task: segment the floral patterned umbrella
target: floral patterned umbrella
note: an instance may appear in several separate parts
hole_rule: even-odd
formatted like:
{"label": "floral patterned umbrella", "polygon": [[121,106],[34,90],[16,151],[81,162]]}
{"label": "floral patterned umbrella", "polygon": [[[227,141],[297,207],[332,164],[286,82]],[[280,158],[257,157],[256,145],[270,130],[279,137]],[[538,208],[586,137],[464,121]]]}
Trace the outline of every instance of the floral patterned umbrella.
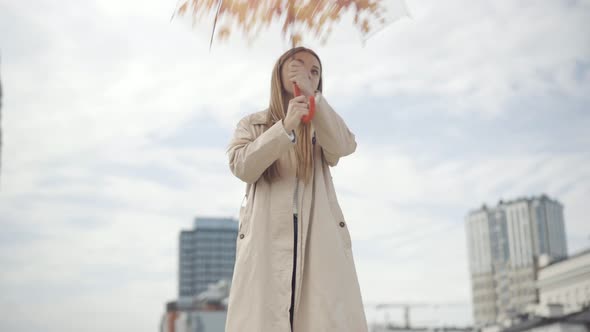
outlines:
{"label": "floral patterned umbrella", "polygon": [[334,22],[338,22],[346,11],[353,10],[354,16],[354,24],[358,29],[364,47],[366,40],[389,24],[404,16],[410,16],[404,0],[288,0],[180,0],[172,18],[176,15],[192,14],[195,23],[214,10],[215,16],[210,43],[210,50],[218,22],[225,18],[225,22],[217,31],[217,36],[219,40],[227,39],[231,32],[232,25],[236,24],[250,42],[258,35],[262,27],[268,27],[273,20],[282,22],[282,35],[284,39],[288,32],[292,47],[300,45],[303,40],[303,32],[308,31],[313,33],[315,37],[320,39],[322,46],[326,43],[328,37],[332,30]]}

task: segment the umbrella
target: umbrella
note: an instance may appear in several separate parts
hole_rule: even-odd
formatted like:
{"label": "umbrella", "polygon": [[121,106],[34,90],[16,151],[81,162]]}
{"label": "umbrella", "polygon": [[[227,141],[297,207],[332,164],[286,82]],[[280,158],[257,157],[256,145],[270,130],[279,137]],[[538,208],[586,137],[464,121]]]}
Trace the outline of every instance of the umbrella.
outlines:
{"label": "umbrella", "polygon": [[306,1],[286,0],[180,0],[171,19],[177,14],[181,16],[191,12],[195,23],[214,10],[215,16],[210,43],[211,48],[218,21],[227,18],[226,23],[216,32],[219,40],[227,39],[231,32],[231,28],[234,23],[246,36],[249,41],[259,34],[262,27],[268,27],[272,21],[282,21],[282,35],[284,38],[289,30],[290,38],[292,47],[299,45],[303,42],[303,32],[307,30],[313,33],[315,37],[320,39],[323,46],[326,42],[328,37],[332,31],[333,23],[338,22],[346,11],[353,10],[354,14],[354,24],[358,29],[364,47],[365,41],[389,24],[409,14],[404,0],[310,0]]}
{"label": "umbrella", "polygon": [[[404,16],[410,16],[404,0],[310,0],[306,1],[284,0],[180,0],[171,19],[177,14],[184,15],[190,12],[194,19],[193,23],[197,22],[205,15],[215,10],[215,15],[209,48],[211,49],[218,21],[224,18],[228,18],[218,31],[217,35],[220,40],[227,39],[231,32],[232,23],[236,23],[250,42],[258,35],[262,27],[268,27],[272,21],[282,21],[282,27],[281,31],[284,38],[289,30],[291,46],[295,47],[303,42],[303,31],[310,31],[324,46],[333,27],[333,23],[338,22],[346,11],[352,9],[354,13],[354,22],[360,33],[360,37],[363,47],[367,40],[389,24]],[[303,118],[303,123],[308,123],[313,117],[315,110],[315,99],[310,95],[309,100],[310,110],[309,115]],[[298,86],[294,84],[295,96],[299,96],[301,92]]]}

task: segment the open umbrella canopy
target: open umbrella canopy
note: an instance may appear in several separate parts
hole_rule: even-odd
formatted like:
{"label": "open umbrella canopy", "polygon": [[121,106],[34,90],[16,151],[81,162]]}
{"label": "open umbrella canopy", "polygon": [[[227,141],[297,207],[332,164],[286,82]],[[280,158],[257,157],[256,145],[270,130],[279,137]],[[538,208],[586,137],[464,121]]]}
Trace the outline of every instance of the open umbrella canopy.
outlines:
{"label": "open umbrella canopy", "polygon": [[[289,32],[289,37],[292,47],[298,46],[303,42],[304,32],[311,32],[324,46],[333,28],[333,24],[339,21],[344,13],[349,10],[353,10],[354,16],[353,24],[358,28],[363,45],[367,39],[394,21],[405,16],[409,16],[404,0],[315,0],[311,1],[279,0],[180,0],[174,15],[192,14],[194,24],[210,13],[215,14],[210,44],[211,48],[214,35],[220,40],[227,39],[232,31],[233,24],[242,31],[249,43],[258,35],[263,27],[268,27],[274,20],[282,23],[281,33],[284,39]],[[224,20],[215,34],[217,24]]]}

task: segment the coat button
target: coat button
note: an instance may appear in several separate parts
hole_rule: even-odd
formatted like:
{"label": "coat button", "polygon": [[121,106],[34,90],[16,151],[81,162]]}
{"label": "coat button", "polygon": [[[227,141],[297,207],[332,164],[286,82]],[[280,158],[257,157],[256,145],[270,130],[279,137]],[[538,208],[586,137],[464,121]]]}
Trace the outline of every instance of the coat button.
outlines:
{"label": "coat button", "polygon": [[344,225],[346,224],[342,221],[338,224],[342,227],[346,226]]}
{"label": "coat button", "polygon": [[240,239],[242,239],[244,238],[244,234],[242,234],[244,233],[240,234],[239,238],[240,236]]}

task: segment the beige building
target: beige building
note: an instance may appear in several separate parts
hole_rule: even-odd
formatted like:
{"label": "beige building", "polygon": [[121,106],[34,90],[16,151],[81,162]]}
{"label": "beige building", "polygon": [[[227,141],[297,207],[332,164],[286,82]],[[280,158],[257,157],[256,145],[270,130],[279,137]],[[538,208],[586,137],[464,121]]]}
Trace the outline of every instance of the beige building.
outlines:
{"label": "beige building", "polygon": [[480,210],[474,212],[469,215],[466,226],[468,246],[469,260],[471,273],[472,291],[474,321],[479,324],[483,325],[495,322],[497,313],[495,285],[495,281],[492,264],[490,239],[489,212],[485,206]]}
{"label": "beige building", "polygon": [[537,259],[540,255],[545,254],[553,259],[561,259],[567,256],[567,251],[563,213],[563,206],[558,202],[543,195],[539,197],[523,198],[506,202],[500,201],[496,207],[490,208],[484,205],[481,209],[470,212],[466,219],[467,242],[472,289],[473,315],[476,326],[487,326],[499,321],[508,320],[526,311],[527,305],[538,300],[535,283]]}
{"label": "beige building", "polygon": [[538,274],[538,279],[537,284],[541,304],[559,304],[563,305],[564,312],[569,313],[579,311],[585,306],[590,306],[590,249],[588,249],[573,255],[567,259],[557,260],[552,262],[546,257],[542,257]]}

